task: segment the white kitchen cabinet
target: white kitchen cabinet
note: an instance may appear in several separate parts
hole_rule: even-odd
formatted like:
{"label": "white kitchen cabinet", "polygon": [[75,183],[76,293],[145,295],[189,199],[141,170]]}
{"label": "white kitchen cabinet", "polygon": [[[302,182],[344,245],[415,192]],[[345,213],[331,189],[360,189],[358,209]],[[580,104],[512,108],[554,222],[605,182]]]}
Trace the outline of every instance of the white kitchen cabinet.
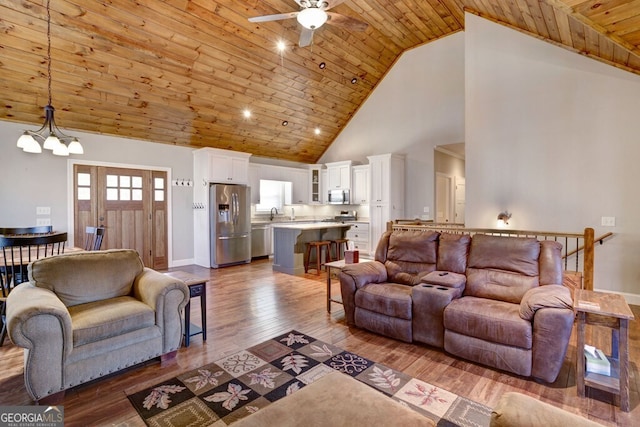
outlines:
{"label": "white kitchen cabinet", "polygon": [[328,176],[328,172],[326,169],[322,169],[320,174],[321,180],[321,203],[323,204],[327,204],[328,202],[328,195],[327,186]]}
{"label": "white kitchen cabinet", "polygon": [[354,222],[348,224],[351,224],[351,228],[347,231],[346,236],[349,242],[353,242],[355,249],[359,250],[361,254],[369,254],[372,247],[369,240],[370,238],[370,230],[369,223],[365,222]]}
{"label": "white kitchen cabinet", "polygon": [[217,154],[211,154],[210,157],[211,168],[210,175],[211,182],[238,184],[248,184],[248,163],[249,155],[241,157]]}
{"label": "white kitchen cabinet", "polygon": [[327,168],[328,184],[327,190],[338,189],[351,189],[351,161],[342,161],[340,162],[334,162],[325,164]]}
{"label": "white kitchen cabinet", "polygon": [[260,196],[260,185],[261,169],[261,165],[253,163],[249,163],[249,185],[251,189],[251,204],[258,204]]}
{"label": "white kitchen cabinet", "polygon": [[289,180],[292,182],[292,204],[309,204],[309,175],[308,170],[302,169],[290,168],[289,172],[290,178]]}
{"label": "white kitchen cabinet", "polygon": [[383,154],[368,157],[370,169],[370,196],[369,200],[370,212],[370,242],[375,246],[386,229],[386,223],[392,220],[404,218],[404,191],[405,187],[404,176],[404,156],[397,154]]}
{"label": "white kitchen cabinet", "polygon": [[[194,162],[201,163],[201,171],[203,176],[196,177],[202,179],[207,182],[236,184],[249,184],[249,158],[252,154],[226,150],[207,148],[198,149],[194,151]],[[196,178],[194,175],[194,182]]]}
{"label": "white kitchen cabinet", "polygon": [[309,194],[308,201],[309,204],[313,204],[315,205],[323,203],[323,198],[322,194],[323,190],[321,177],[322,165],[311,165],[308,172],[308,181],[309,185],[308,194]]}
{"label": "white kitchen cabinet", "polygon": [[358,165],[352,167],[352,186],[351,203],[356,204],[365,205],[369,204],[369,165]]}

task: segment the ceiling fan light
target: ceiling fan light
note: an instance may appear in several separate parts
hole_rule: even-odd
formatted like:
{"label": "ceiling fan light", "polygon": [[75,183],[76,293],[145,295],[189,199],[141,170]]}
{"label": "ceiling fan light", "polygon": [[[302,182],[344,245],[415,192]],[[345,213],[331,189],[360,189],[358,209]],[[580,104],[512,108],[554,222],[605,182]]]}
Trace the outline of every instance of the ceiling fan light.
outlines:
{"label": "ceiling fan light", "polygon": [[321,26],[327,21],[328,17],[327,13],[323,10],[318,8],[306,8],[299,12],[296,17],[298,22],[304,27],[311,30],[315,30]]}
{"label": "ceiling fan light", "polygon": [[77,138],[74,138],[69,144],[67,148],[68,148],[68,153],[71,154],[84,154],[83,148]]}

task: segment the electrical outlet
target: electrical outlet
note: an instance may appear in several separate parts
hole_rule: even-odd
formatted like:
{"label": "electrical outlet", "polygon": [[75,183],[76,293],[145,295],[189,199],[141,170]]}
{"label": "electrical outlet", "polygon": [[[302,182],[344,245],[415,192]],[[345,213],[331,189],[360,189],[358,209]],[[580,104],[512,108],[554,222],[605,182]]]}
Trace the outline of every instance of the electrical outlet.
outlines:
{"label": "electrical outlet", "polygon": [[425,214],[429,214],[430,210],[431,209],[427,206],[426,205],[423,209],[423,211]]}
{"label": "electrical outlet", "polygon": [[51,225],[51,219],[49,218],[37,218],[36,222],[36,226],[47,226]]}
{"label": "electrical outlet", "polygon": [[615,217],[603,217],[605,216],[601,217],[601,225],[604,226],[614,227],[615,225]]}
{"label": "electrical outlet", "polygon": [[51,213],[51,208],[49,207],[37,207],[36,210],[36,215],[50,215]]}

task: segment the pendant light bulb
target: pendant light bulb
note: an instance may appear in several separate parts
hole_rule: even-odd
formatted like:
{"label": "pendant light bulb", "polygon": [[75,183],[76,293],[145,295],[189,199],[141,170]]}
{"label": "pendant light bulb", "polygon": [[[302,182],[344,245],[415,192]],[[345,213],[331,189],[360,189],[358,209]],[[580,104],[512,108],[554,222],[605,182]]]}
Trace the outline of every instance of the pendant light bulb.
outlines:
{"label": "pendant light bulb", "polygon": [[29,153],[41,153],[42,149],[40,145],[31,135],[27,135],[28,137],[23,140],[24,142],[23,151]]}
{"label": "pendant light bulb", "polygon": [[64,143],[60,142],[59,143],[53,150],[53,154],[59,156],[68,156],[69,152],[68,148]]}
{"label": "pendant light bulb", "polygon": [[79,141],[75,138],[69,143],[68,148],[69,155],[70,154],[84,154],[83,148]]}
{"label": "pendant light bulb", "polygon": [[55,150],[57,146],[61,144],[60,140],[58,139],[56,135],[52,133],[45,139],[44,143],[43,148],[50,150]]}
{"label": "pendant light bulb", "polygon": [[25,131],[19,138],[17,142],[17,147],[23,149],[31,144],[31,140],[34,140],[32,136],[28,134],[29,133]]}

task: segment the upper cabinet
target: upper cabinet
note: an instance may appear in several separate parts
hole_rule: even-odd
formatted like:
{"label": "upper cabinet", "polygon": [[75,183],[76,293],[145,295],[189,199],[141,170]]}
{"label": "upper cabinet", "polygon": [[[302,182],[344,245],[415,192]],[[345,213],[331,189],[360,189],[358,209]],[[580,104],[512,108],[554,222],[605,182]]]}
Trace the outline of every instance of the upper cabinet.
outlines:
{"label": "upper cabinet", "polygon": [[364,205],[369,204],[369,165],[360,165],[352,167],[352,193],[351,200],[352,204],[357,204]]}
{"label": "upper cabinet", "polygon": [[328,186],[327,190],[338,189],[351,189],[351,161],[343,161],[339,162],[326,163],[328,179]]}
{"label": "upper cabinet", "polygon": [[209,182],[236,184],[249,184],[249,158],[252,154],[211,148],[203,148],[194,151],[194,164],[201,164],[201,170],[203,174],[202,178]]}
{"label": "upper cabinet", "polygon": [[309,188],[308,192],[309,196],[308,202],[311,204],[319,204],[323,203],[322,192],[323,187],[322,184],[321,173],[323,166],[321,165],[312,165],[309,167],[308,176]]}
{"label": "upper cabinet", "polygon": [[309,204],[309,194],[308,190],[309,186],[309,177],[308,170],[304,169],[300,169],[290,168],[290,179],[292,182],[292,193],[291,204]]}

